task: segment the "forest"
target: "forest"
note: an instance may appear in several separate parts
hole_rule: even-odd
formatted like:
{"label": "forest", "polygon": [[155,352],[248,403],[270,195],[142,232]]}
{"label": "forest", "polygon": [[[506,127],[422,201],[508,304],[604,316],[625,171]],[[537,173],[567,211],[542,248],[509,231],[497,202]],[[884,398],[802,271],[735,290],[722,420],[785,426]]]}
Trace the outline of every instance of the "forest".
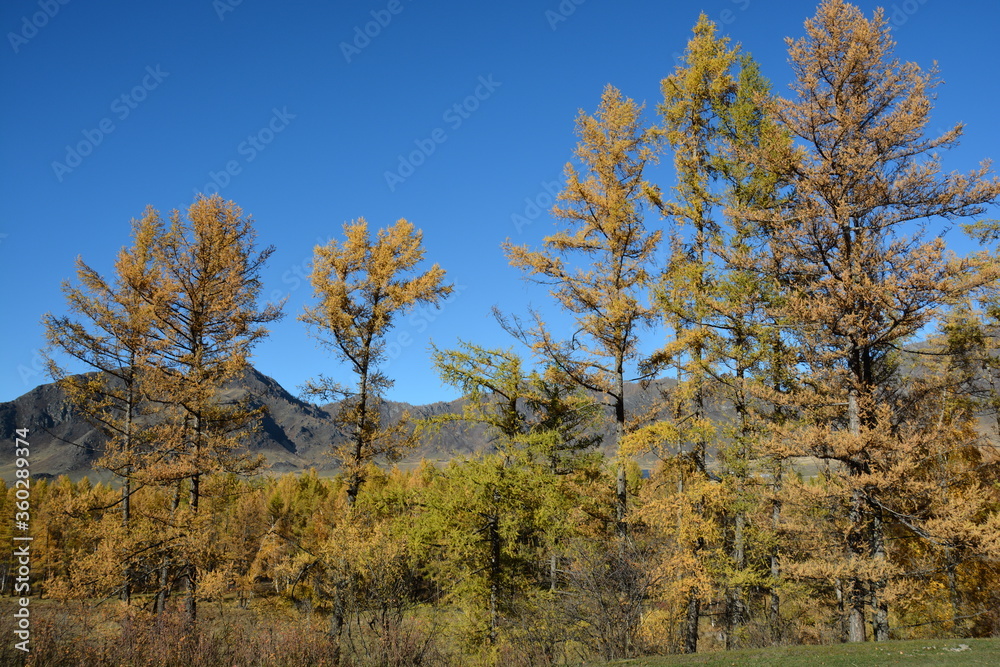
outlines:
{"label": "forest", "polygon": [[[307,397],[338,402],[337,476],[272,473],[240,440],[262,417],[259,402],[233,399],[221,389],[244,371],[284,304],[261,302],[261,270],[274,248],[258,246],[252,218],[218,195],[198,197],[187,211],[143,211],[107,277],[78,259],[74,280],[64,282],[66,315],[45,315],[48,368],[80,412],[109,438],[99,464],[115,481],[23,478],[0,494],[2,515],[31,514],[31,585],[16,589],[17,555],[0,556],[0,587],[13,598],[31,597],[31,652],[0,646],[4,665],[549,665],[766,646],[1000,635],[1000,355],[1000,223],[985,217],[1000,197],[1000,182],[987,161],[969,173],[943,173],[939,153],[959,144],[962,125],[927,136],[939,72],[896,59],[888,20],[839,0],[823,0],[801,38],[787,40],[792,82],[789,98],[776,94],[753,60],[702,15],[652,114],[608,84],[594,111],[575,118],[577,146],[551,214],[561,227],[537,248],[506,242],[499,250],[525,279],[548,287],[553,306],[572,318],[572,330],[552,326],[540,310],[492,313],[512,347],[492,350],[471,341],[429,350],[441,380],[465,395],[464,411],[431,419],[387,419],[379,408],[394,384],[384,365],[392,325],[417,306],[436,306],[454,290],[443,267],[425,263],[422,232],[405,219],[374,231],[363,218],[345,223],[340,237],[316,248],[311,271],[314,305],[295,315],[347,373],[317,376],[302,389]],[[482,426],[491,435],[490,451],[441,464],[397,465],[419,441],[450,421]],[[656,403],[637,409],[625,396],[634,384],[656,389]],[[976,249],[960,256],[943,241],[955,226]],[[651,183],[649,173],[660,160],[672,160],[674,183]],[[59,361],[68,357],[97,372],[71,375]],[[0,521],[0,539],[14,545],[15,523]],[[648,477],[640,474],[639,456],[659,462]],[[0,623],[11,637],[17,620],[5,612]]]}

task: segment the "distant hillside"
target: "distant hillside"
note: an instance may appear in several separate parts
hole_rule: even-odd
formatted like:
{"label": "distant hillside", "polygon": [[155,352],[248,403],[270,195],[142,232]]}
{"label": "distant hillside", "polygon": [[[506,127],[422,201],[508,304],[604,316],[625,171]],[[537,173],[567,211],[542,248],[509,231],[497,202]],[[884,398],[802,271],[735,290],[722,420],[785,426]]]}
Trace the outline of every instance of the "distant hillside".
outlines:
{"label": "distant hillside", "polygon": [[[336,469],[329,455],[331,444],[345,440],[347,435],[335,426],[331,420],[336,404],[321,406],[299,400],[271,378],[251,368],[240,381],[232,384],[226,393],[232,399],[249,393],[256,404],[266,406],[267,414],[258,430],[246,437],[248,451],[263,453],[272,472],[304,470],[310,467],[329,473]],[[31,445],[30,468],[33,476],[56,476],[64,474],[77,479],[85,475],[101,477],[101,471],[95,471],[93,464],[100,457],[105,437],[73,410],[63,391],[54,383],[40,385],[13,401],[0,403],[0,437],[4,443],[13,443],[16,428],[29,428]],[[423,439],[408,460],[424,458],[440,460],[487,450],[491,446],[483,427],[469,428],[459,424],[444,426],[438,434]],[[389,401],[383,405],[383,414],[389,421],[396,420],[406,410],[415,419],[462,411],[464,398],[455,401],[416,406]],[[634,408],[646,404],[654,397],[654,389],[644,391],[634,385],[627,388],[627,400]],[[0,477],[9,482],[14,478],[13,456],[6,456],[0,463]]]}

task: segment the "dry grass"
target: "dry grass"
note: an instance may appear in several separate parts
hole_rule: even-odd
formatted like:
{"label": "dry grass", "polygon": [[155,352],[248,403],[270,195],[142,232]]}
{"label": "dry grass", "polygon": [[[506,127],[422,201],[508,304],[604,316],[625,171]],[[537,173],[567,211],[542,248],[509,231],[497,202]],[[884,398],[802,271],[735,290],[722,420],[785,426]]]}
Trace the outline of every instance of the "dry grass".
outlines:
{"label": "dry grass", "polygon": [[[374,640],[369,637],[363,645],[367,655],[355,649],[357,641],[334,641],[329,635],[326,619],[317,615],[307,616],[274,608],[247,610],[232,606],[204,605],[196,628],[189,629],[180,613],[173,611],[158,617],[134,607],[126,609],[113,601],[100,605],[32,600],[30,654],[14,649],[13,640],[0,643],[0,665],[35,665],[49,667],[272,667],[318,667],[338,665],[348,667],[376,664],[394,666],[448,664],[437,652],[432,637],[421,635],[421,627],[411,627],[395,636]],[[0,636],[13,637],[13,608],[6,598],[0,605]]]}

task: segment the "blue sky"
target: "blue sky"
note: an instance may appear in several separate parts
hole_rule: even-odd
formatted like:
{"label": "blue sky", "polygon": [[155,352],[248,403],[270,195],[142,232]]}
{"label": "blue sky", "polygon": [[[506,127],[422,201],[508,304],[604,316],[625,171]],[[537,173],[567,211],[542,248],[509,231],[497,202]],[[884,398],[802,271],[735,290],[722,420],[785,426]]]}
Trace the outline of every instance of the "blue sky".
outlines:
{"label": "blue sky", "polygon": [[[507,265],[499,246],[506,238],[536,246],[556,228],[546,212],[576,141],[573,121],[580,108],[592,114],[608,82],[645,104],[654,121],[660,80],[672,71],[702,10],[757,59],[779,93],[786,92],[791,76],[784,39],[803,35],[802,21],[816,13],[814,0],[712,0],[656,2],[593,0],[470,2],[399,0],[324,3],[245,0],[86,3],[81,0],[7,0],[0,9],[0,64],[4,85],[0,171],[0,267],[4,312],[0,366],[0,400],[10,400],[47,380],[36,353],[44,341],[39,317],[64,309],[60,282],[72,276],[76,255],[107,275],[118,248],[129,243],[129,220],[151,205],[163,212],[188,206],[197,191],[218,191],[255,217],[260,244],[277,246],[264,274],[266,297],[288,298],[285,318],[258,347],[252,363],[292,391],[314,374],[342,375],[337,362],[315,344],[296,317],[313,296],[305,276],[314,245],[340,235],[343,222],[363,216],[376,228],[405,217],[423,230],[427,259],[444,267],[457,292],[440,310],[406,315],[389,337],[391,398],[418,404],[455,397],[435,375],[426,345],[452,346],[459,337],[495,347],[515,344],[490,317],[491,306],[522,315],[530,304],[548,312],[552,300]],[[946,170],[969,170],[985,157],[1000,157],[1000,134],[997,129],[1000,4],[993,1],[905,0],[885,3],[901,58],[928,67],[936,60],[946,84],[939,88],[931,131],[966,122],[963,145],[943,156]],[[673,184],[668,158],[650,177],[665,189]],[[664,332],[649,331],[646,345],[656,345]],[[869,15],[879,2],[857,3]],[[947,238],[962,250],[957,231]]]}

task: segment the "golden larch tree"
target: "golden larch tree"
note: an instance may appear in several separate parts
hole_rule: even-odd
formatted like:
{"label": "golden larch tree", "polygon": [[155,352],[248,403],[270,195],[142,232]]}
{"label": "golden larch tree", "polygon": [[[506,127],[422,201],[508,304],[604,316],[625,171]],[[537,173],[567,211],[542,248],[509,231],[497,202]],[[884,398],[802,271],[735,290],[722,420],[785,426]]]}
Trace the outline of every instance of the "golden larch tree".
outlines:
{"label": "golden larch tree", "polygon": [[884,494],[892,492],[879,482],[900,447],[900,439],[885,431],[898,400],[897,350],[975,286],[990,278],[972,262],[948,258],[942,236],[949,219],[978,215],[1000,195],[1000,181],[990,176],[988,164],[967,174],[942,174],[936,151],[954,146],[963,132],[960,125],[935,138],[925,138],[937,73],[895,59],[889,25],[880,9],[870,19],[844,0],[823,0],[814,18],[805,22],[806,37],[787,41],[794,75],[793,99],[777,99],[775,114],[794,141],[791,147],[748,148],[743,158],[783,176],[790,183],[786,205],[767,208],[746,207],[740,214],[762,226],[770,238],[769,264],[758,269],[778,273],[786,288],[778,316],[797,340],[810,390],[796,399],[820,427],[803,452],[839,463],[834,473],[848,497],[844,549],[846,561],[847,636],[852,641],[864,641],[866,608],[870,605],[875,640],[888,640],[888,603],[884,591],[892,568],[886,559]]}
{"label": "golden larch tree", "polygon": [[453,291],[452,286],[443,283],[445,272],[436,264],[420,274],[414,271],[423,258],[422,232],[403,218],[387,229],[381,229],[373,240],[364,217],[344,225],[344,241],[331,240],[326,246],[317,246],[310,278],[318,304],[307,308],[300,316],[324,347],[332,350],[357,377],[357,389],[350,389],[325,375],[306,384],[305,394],[330,398],[343,398],[336,420],[351,433],[349,441],[333,451],[346,474],[348,502],[353,505],[363,481],[363,468],[378,457],[394,460],[413,442],[404,418],[391,425],[383,425],[380,410],[382,397],[394,382],[379,369],[386,358],[386,337],[396,318],[419,304],[437,305]]}
{"label": "golden larch tree", "polygon": [[[160,347],[152,305],[144,296],[155,289],[158,279],[152,253],[152,244],[160,230],[152,221],[156,212],[148,208],[142,221],[132,220],[134,246],[121,249],[114,264],[114,279],[108,280],[78,257],[76,263],[77,285],[65,280],[62,287],[67,302],[68,314],[58,316],[48,313],[42,317],[48,345],[44,353],[50,375],[56,380],[78,412],[103,432],[106,438],[102,454],[95,464],[112,472],[122,481],[120,504],[123,531],[127,538],[131,536],[132,495],[136,489],[135,477],[141,478],[150,454],[150,432],[142,426],[144,419],[147,423],[155,407],[146,399],[145,376],[151,357]],[[119,583],[121,599],[129,603],[132,589],[131,545],[119,544],[125,580]],[[57,352],[90,366],[94,373],[70,374],[56,359]]]}
{"label": "golden larch tree", "polygon": [[[770,372],[767,357],[777,335],[766,313],[772,290],[755,272],[737,270],[729,257],[754,252],[752,224],[726,213],[746,201],[764,205],[775,199],[777,181],[773,174],[737,157],[739,146],[781,141],[781,134],[767,110],[771,89],[751,57],[718,33],[716,27],[703,13],[694,28],[682,62],[661,83],[664,101],[659,107],[663,136],[673,154],[677,183],[662,207],[672,225],[670,254],[654,292],[654,302],[672,333],[666,344],[649,358],[652,365],[675,367],[676,381],[665,394],[670,418],[652,423],[629,438],[629,446],[651,451],[672,462],[660,471],[673,477],[662,492],[691,496],[691,502],[676,505],[690,508],[701,516],[683,518],[676,513],[657,519],[674,534],[690,534],[690,554],[675,553],[673,557],[703,571],[708,559],[715,559],[725,575],[715,582],[725,590],[726,645],[731,648],[747,618],[752,590],[762,588],[767,578],[748,553],[758,546],[748,541],[747,514],[759,499],[749,480],[761,435],[761,402],[756,388]],[[663,564],[676,578],[689,580],[690,586],[670,584],[686,596],[682,635],[684,652],[697,651],[701,599],[711,599],[713,591],[693,585],[700,578],[674,563]],[[729,404],[736,417],[729,424],[710,415],[710,408]],[[724,543],[715,546],[706,539],[710,532],[720,535]],[[709,448],[717,448],[716,464],[710,467]],[[696,535],[689,528],[696,524],[706,528]],[[722,509],[712,517],[709,504]],[[717,551],[725,552],[728,558],[718,559]]]}
{"label": "golden larch tree", "polygon": [[[509,320],[496,313],[504,327],[555,367],[570,383],[604,396],[613,413],[616,448],[630,426],[625,404],[625,385],[628,369],[639,360],[639,332],[655,322],[656,314],[646,301],[661,231],[647,229],[643,219],[646,211],[660,206],[659,190],[644,179],[644,168],[656,160],[654,132],[643,125],[640,106],[609,84],[594,117],[581,112],[576,121],[579,142],[575,152],[581,169],[570,163],[565,167],[566,183],[551,214],[567,223],[567,228],[545,238],[543,250],[533,250],[507,242],[502,245],[510,264],[524,271],[528,279],[551,286],[551,293],[561,308],[572,314],[577,328],[570,337],[558,337],[535,310],[531,312],[532,322],[523,324],[517,317]],[[627,500],[625,465],[621,462],[617,482],[618,534],[624,534]]]}
{"label": "golden larch tree", "polygon": [[[161,405],[155,429],[158,461],[148,474],[159,483],[175,483],[174,523],[185,537],[181,551],[181,578],[186,590],[185,607],[189,622],[196,619],[196,579],[201,542],[199,536],[199,509],[204,478],[215,473],[251,474],[261,466],[263,458],[249,454],[242,446],[243,437],[259,422],[263,408],[254,407],[249,396],[234,400],[223,394],[226,386],[244,376],[253,346],[268,334],[267,324],[282,317],[281,305],[257,306],[262,287],[260,272],[274,247],[256,251],[253,221],[234,203],[217,196],[199,196],[184,215],[176,209],[153,243],[153,256],[160,280],[145,297],[153,306],[160,344],[150,364],[148,389],[150,399]],[[178,514],[182,482],[187,487],[187,503]],[[149,226],[159,225],[156,216],[147,216]]]}

